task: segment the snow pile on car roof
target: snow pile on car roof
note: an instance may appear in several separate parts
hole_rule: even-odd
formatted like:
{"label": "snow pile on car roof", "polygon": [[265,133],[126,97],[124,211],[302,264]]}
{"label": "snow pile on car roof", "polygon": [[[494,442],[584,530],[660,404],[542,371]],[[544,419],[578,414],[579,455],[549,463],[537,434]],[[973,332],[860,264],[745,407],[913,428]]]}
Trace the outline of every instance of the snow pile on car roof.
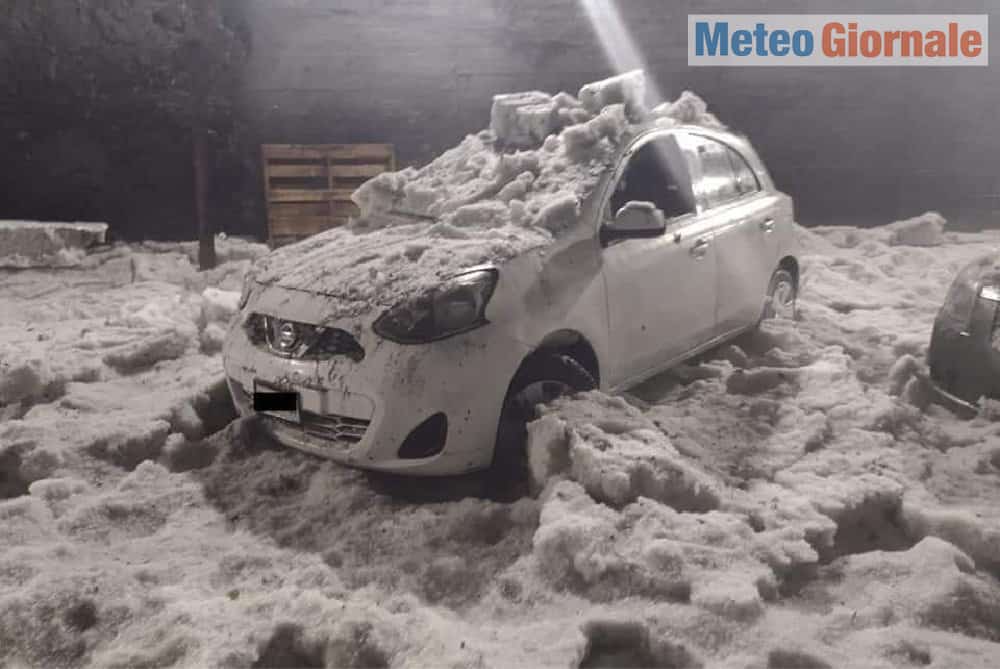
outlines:
{"label": "snow pile on car roof", "polygon": [[594,190],[624,140],[637,129],[653,123],[665,127],[684,122],[721,127],[698,96],[686,90],[677,100],[648,110],[643,106],[644,77],[640,70],[583,86],[576,97],[566,93],[554,95],[537,91],[498,95],[494,98],[490,128],[471,135],[424,166],[378,175],[361,186],[352,196],[361,213],[346,226],[326,231],[272,253],[257,269],[258,281],[337,297],[329,309],[330,319],[370,311],[374,305],[388,305],[436,284],[460,270],[485,263],[499,263],[532,249],[544,247],[575,228],[582,215],[585,199]]}
{"label": "snow pile on car roof", "polygon": [[637,70],[582,86],[577,97],[562,92],[555,96],[539,91],[494,95],[490,128],[467,138],[423,168],[410,168],[377,176],[360,187],[352,197],[362,211],[357,226],[377,225],[378,215],[394,210],[441,218],[444,223],[461,229],[502,227],[507,224],[553,234],[573,223],[577,212],[564,203],[568,196],[582,197],[589,193],[623,139],[637,126],[654,120],[665,126],[680,123],[722,126],[699,97],[686,90],[677,101],[648,110],[644,107],[645,85],[644,72]]}

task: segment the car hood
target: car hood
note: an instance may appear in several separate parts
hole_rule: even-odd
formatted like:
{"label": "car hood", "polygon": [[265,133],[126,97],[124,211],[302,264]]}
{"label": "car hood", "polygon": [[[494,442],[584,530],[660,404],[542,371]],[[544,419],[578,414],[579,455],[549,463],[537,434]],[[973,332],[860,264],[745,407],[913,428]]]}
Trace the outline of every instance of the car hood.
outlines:
{"label": "car hood", "polygon": [[356,225],[329,230],[292,245],[281,248],[260,259],[252,271],[253,280],[259,284],[321,295],[328,298],[324,311],[332,318],[355,317],[390,306],[439,284],[445,279],[471,267],[490,264],[499,265],[520,254],[547,244],[551,238],[537,231],[506,226],[486,231],[467,232],[435,221],[427,220],[372,228]]}

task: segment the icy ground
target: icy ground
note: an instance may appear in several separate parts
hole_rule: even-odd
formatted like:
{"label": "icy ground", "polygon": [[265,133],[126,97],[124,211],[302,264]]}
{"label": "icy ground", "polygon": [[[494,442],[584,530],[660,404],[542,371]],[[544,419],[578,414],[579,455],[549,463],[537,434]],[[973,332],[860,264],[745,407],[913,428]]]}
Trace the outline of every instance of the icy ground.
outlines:
{"label": "icy ground", "polygon": [[532,469],[538,496],[506,504],[475,498],[436,502],[409,502],[396,485],[267,443],[250,421],[234,422],[222,383],[219,343],[248,262],[261,248],[231,242],[221,250],[225,264],[207,275],[193,271],[190,246],[121,247],[91,255],[78,269],[0,273],[0,619],[0,666],[201,667],[534,667],[621,666],[763,668],[767,667],[1000,667],[1000,412],[992,405],[970,423],[928,406],[918,377],[933,317],[952,276],[963,264],[1000,243],[1000,234],[949,234],[929,218],[868,231],[843,228],[802,231],[803,289],[799,322],[779,322],[617,399],[593,393],[552,407],[532,428]]}

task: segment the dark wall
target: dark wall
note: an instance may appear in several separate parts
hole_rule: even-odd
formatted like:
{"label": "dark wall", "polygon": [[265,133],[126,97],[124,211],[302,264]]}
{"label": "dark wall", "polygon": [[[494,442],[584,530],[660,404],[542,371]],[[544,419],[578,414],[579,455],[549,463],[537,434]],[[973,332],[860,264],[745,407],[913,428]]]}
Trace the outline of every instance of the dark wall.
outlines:
{"label": "dark wall", "polygon": [[[868,13],[942,13],[941,3],[896,1],[823,3],[812,0],[774,2],[623,0],[617,3],[623,20],[664,95],[672,98],[688,87],[700,93],[724,122],[751,135],[781,187],[795,196],[803,223],[878,223],[936,208],[961,227],[1000,226],[1000,136],[994,120],[1000,97],[996,68],[687,68],[685,19],[688,13],[799,13],[817,10]],[[581,84],[613,71],[578,0],[248,0],[247,9],[255,43],[246,78],[246,113],[261,142],[392,142],[403,164],[424,162],[442,149],[488,124],[490,101],[493,93],[529,89],[577,91]],[[998,8],[998,2],[957,1],[949,4],[948,12],[988,13]]]}
{"label": "dark wall", "polygon": [[[0,218],[106,220],[120,237],[191,238],[196,234],[192,200],[191,115],[183,109],[192,100],[215,97],[211,217],[219,230],[264,235],[258,145],[265,142],[393,142],[401,164],[421,163],[487,124],[492,94],[527,89],[576,92],[582,83],[614,73],[579,0],[74,0],[5,0],[0,21]],[[686,14],[831,11],[820,0],[620,0],[615,4],[664,96],[674,97],[687,87],[700,93],[724,122],[751,135],[781,187],[796,196],[801,222],[873,224],[935,208],[962,227],[1000,226],[1000,132],[996,130],[1000,91],[996,68],[688,68],[686,64]],[[845,1],[835,3],[837,12],[941,13],[938,1]],[[994,13],[1000,1],[953,0],[949,12]],[[198,78],[209,75],[210,91],[198,93]]]}
{"label": "dark wall", "polygon": [[225,194],[239,192],[250,171],[242,161],[253,152],[239,145],[239,121],[233,113],[250,35],[237,29],[240,15],[231,11],[232,0],[5,0],[0,13],[0,187],[0,218],[107,221],[118,238],[193,238],[196,232],[193,201],[192,135],[196,126],[212,130],[215,194],[211,205],[217,219],[252,219],[256,212],[245,215],[241,202]]}

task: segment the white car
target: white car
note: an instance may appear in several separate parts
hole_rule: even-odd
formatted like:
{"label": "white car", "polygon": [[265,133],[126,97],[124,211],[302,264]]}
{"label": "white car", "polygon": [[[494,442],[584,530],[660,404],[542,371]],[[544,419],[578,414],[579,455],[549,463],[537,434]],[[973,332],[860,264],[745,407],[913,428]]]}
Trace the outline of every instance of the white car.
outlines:
{"label": "white car", "polygon": [[[366,251],[362,235],[353,250],[350,236],[339,234],[326,262],[319,241],[310,244],[293,283],[251,274],[224,348],[225,369],[233,399],[241,415],[258,413],[278,442],[349,465],[388,472],[421,475],[455,474],[483,469],[516,454],[536,405],[562,393],[597,388],[614,393],[757,326],[764,316],[793,313],[798,283],[798,263],[793,254],[793,206],[790,197],[778,191],[756,152],[744,137],[723,131],[684,125],[668,128],[646,127],[624,142],[580,208],[579,230],[543,248],[530,250],[500,262],[462,268],[430,290],[385,309],[343,313],[332,321],[324,315],[331,299],[309,278],[348,272],[355,257]],[[298,253],[296,245],[279,250],[286,262]]]}

